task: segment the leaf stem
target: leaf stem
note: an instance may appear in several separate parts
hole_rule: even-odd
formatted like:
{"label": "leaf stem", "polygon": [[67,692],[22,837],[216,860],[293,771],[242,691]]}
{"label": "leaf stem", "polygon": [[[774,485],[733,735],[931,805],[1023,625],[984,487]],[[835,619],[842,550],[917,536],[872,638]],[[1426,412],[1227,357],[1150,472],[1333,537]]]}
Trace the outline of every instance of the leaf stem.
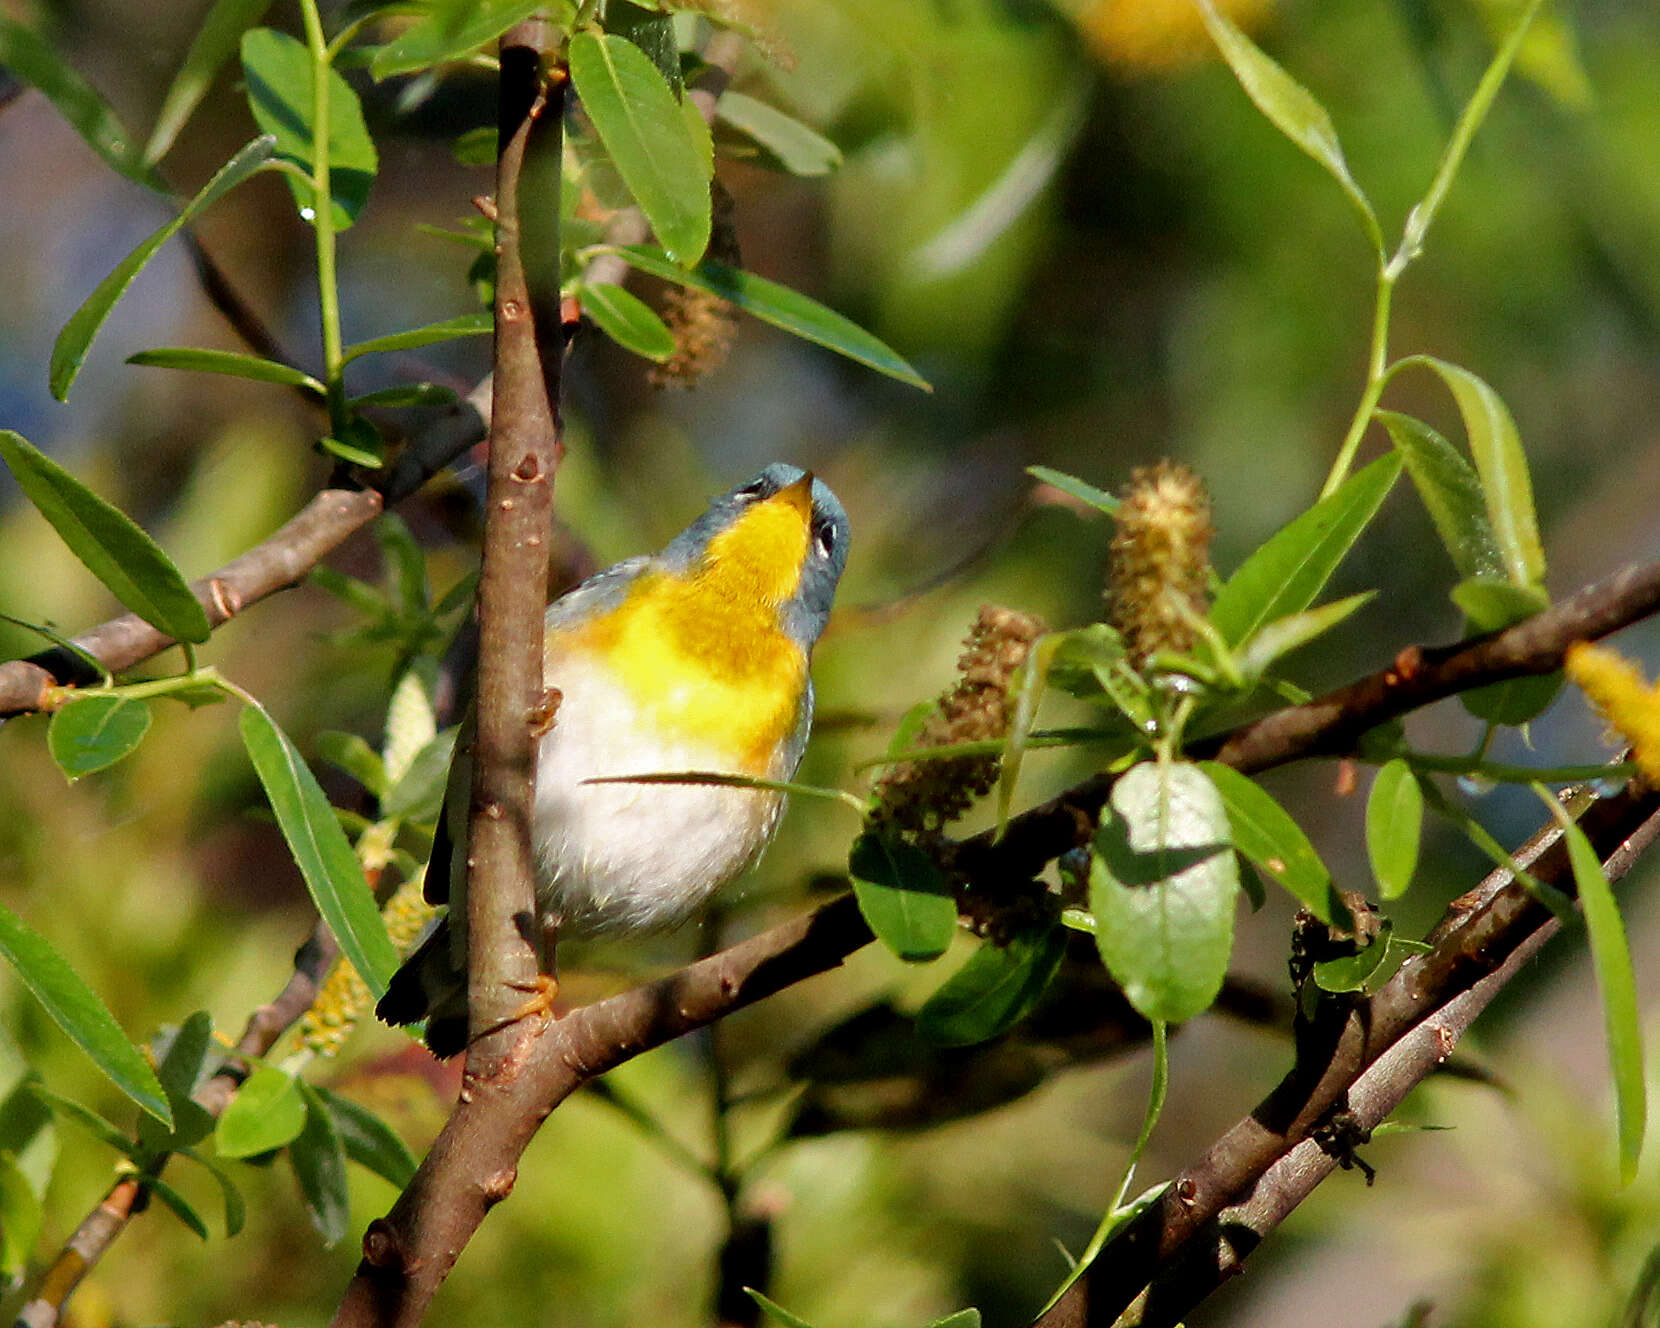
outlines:
{"label": "leaf stem", "polygon": [[331,52],[324,36],[316,0],[301,0],[301,9],[312,68],[312,150],[313,168],[310,179],[313,195],[311,224],[314,231],[326,399],[332,436],[343,440],[347,419],[343,374],[343,359],[336,261],[336,237],[333,212],[330,157],[330,98]]}

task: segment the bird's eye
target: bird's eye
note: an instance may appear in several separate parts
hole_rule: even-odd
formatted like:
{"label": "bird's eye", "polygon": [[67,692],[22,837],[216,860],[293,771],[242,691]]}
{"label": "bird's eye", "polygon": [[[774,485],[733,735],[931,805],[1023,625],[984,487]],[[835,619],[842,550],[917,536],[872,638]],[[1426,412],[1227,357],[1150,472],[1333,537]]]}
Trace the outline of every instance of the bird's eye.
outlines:
{"label": "bird's eye", "polygon": [[836,541],[836,532],[834,526],[829,523],[822,523],[815,527],[813,533],[814,546],[817,553],[821,558],[828,560],[834,552]]}

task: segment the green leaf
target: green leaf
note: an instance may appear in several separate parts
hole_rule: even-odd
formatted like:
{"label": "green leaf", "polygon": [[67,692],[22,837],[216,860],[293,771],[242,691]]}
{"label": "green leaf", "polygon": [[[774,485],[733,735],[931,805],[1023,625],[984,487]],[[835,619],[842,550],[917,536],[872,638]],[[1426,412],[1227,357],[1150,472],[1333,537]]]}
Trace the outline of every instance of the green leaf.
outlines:
{"label": "green leaf", "polygon": [[460,399],[454,389],[434,383],[424,381],[379,389],[348,399],[348,406],[355,410],[362,407],[400,408],[448,405]]}
{"label": "green leaf", "polygon": [[38,1081],[28,1081],[23,1089],[51,1108],[53,1113],[76,1124],[113,1149],[132,1160],[136,1160],[141,1154],[124,1132],[100,1114],[75,1101],[54,1092]]}
{"label": "green leaf", "polygon": [[399,333],[395,333],[347,346],[343,353],[343,364],[367,354],[419,348],[444,341],[470,336],[487,335],[493,332],[493,316],[486,311],[464,315]]}
{"label": "green leaf", "polygon": [[1636,1176],[1646,1127],[1646,1098],[1640,1009],[1626,933],[1614,896],[1595,848],[1561,803],[1539,784],[1533,786],[1562,828],[1582,908],[1603,1010],[1615,1096],[1621,1185],[1630,1185]]}
{"label": "green leaf", "polygon": [[147,733],[152,721],[152,713],[147,702],[115,694],[98,694],[75,699],[53,713],[48,729],[47,746],[54,760],[70,781],[110,766],[135,750]]}
{"label": "green leaf", "polygon": [[607,247],[602,251],[616,253],[635,268],[669,281],[714,294],[762,320],[924,391],[932,390],[911,365],[871,334],[811,298],[750,273],[707,260],[691,271],[681,268],[662,251],[650,246]]}
{"label": "green leaf", "polygon": [[0,1276],[10,1282],[20,1279],[26,1270],[42,1229],[44,1212],[42,1202],[11,1150],[0,1149]]}
{"label": "green leaf", "polygon": [[457,732],[453,729],[436,736],[417,753],[403,774],[384,795],[379,806],[382,817],[429,822],[437,819],[445,792]]}
{"label": "green leaf", "polygon": [[326,730],[318,733],[315,738],[316,748],[322,759],[353,778],[367,790],[378,797],[384,794],[388,783],[383,760],[360,735],[335,730]]}
{"label": "green leaf", "polygon": [[1506,576],[1519,585],[1538,585],[1544,580],[1545,560],[1538,533],[1528,465],[1515,424],[1501,398],[1486,382],[1464,368],[1433,357],[1417,355],[1409,363],[1419,363],[1435,371],[1450,390],[1460,411],[1486,508]]}
{"label": "green leaf", "polygon": [[294,1076],[272,1066],[258,1064],[218,1120],[214,1133],[216,1150],[221,1157],[240,1158],[255,1156],[287,1145],[299,1136],[306,1124],[306,1104],[298,1081]]}
{"label": "green leaf", "polygon": [[1033,1006],[1049,985],[1065,953],[1067,932],[1060,925],[1053,924],[1017,932],[1002,947],[987,941],[917,1012],[917,1031],[929,1041],[946,1046],[964,1046],[986,1041],[1006,1031]]}
{"label": "green leaf", "polygon": [[1026,472],[1042,482],[1108,515],[1116,513],[1122,503],[1118,498],[1075,477],[1045,466],[1027,466]]}
{"label": "green leaf", "polygon": [[745,1286],[743,1291],[771,1317],[785,1328],[814,1328],[814,1326],[798,1316],[784,1309],[755,1289]]}
{"label": "green leaf", "polygon": [[654,310],[621,286],[609,283],[583,284],[579,289],[582,312],[611,339],[626,349],[659,363],[670,359],[676,350],[675,336]]}
{"label": "green leaf", "polygon": [[262,168],[272,156],[275,140],[263,135],[241,148],[178,213],[137,247],[111,271],[69,319],[54,344],[49,371],[49,388],[56,399],[65,400],[80,370],[91,343],[116,302],[158,249],[189,221],[230,190]]}
{"label": "green leaf", "polygon": [[790,174],[807,177],[823,175],[840,165],[843,155],[834,143],[792,117],[763,102],[739,92],[727,90],[716,104],[716,113],[719,118],[750,138],[780,163]]}
{"label": "green leaf", "polygon": [[956,932],[957,909],[947,882],[928,854],[909,842],[867,831],[856,839],[850,851],[849,868],[859,909],[875,935],[901,959],[915,963],[935,959],[947,949]]}
{"label": "green leaf", "polygon": [[1090,902],[1098,927],[1096,938],[1103,960],[1133,1006],[1149,1020],[1181,1022],[1210,1007],[1226,975],[1231,949],[1238,874],[1227,811],[1217,788],[1200,768],[1189,763],[1148,761],[1130,768],[1115,784],[1096,837],[1091,865]]}
{"label": "green leaf", "polygon": [[1124,648],[1119,634],[1107,623],[1094,623],[1087,626],[1056,634],[1061,640],[1049,662],[1048,679],[1050,685],[1080,699],[1100,698],[1106,688],[1103,678],[1124,659]]}
{"label": "green leaf", "polygon": [[377,997],[383,993],[399,961],[358,862],[320,786],[291,743],[263,709],[251,705],[242,711],[240,726],[243,742],[316,906],[344,953]]}
{"label": "green leaf", "polygon": [[55,1023],[76,1043],[123,1094],[169,1128],[173,1123],[165,1091],[143,1055],[125,1035],[103,1002],[46,940],[27,926],[13,911],[0,904],[0,951]]}
{"label": "green leaf", "polygon": [[981,1328],[982,1322],[981,1312],[974,1308],[967,1308],[931,1322],[926,1328]]}
{"label": "green leaf", "polygon": [[1308,608],[1377,511],[1401,472],[1402,460],[1391,453],[1377,459],[1345,481],[1340,488],[1289,523],[1252,554],[1219,591],[1211,613],[1213,623],[1230,646],[1245,643],[1266,624]]}
{"label": "green leaf", "polygon": [[[313,111],[314,68],[307,45],[281,32],[264,27],[247,30],[242,37],[240,47],[249,105],[258,127],[275,140],[275,156],[295,164],[308,177],[315,171]],[[364,121],[357,94],[334,68],[327,70],[329,123],[327,147],[333,222],[336,231],[350,227],[365,206],[378,166],[378,155]],[[309,184],[285,175],[301,216],[309,220],[317,201]]]}
{"label": "green leaf", "polygon": [[1227,765],[1209,761],[1200,763],[1200,769],[1209,777],[1224,805],[1234,847],[1293,896],[1323,922],[1329,924],[1343,911],[1334,907],[1331,874],[1298,824],[1260,784]]}
{"label": "green leaf", "polygon": [[180,1154],[202,1166],[212,1174],[220,1186],[224,1204],[226,1234],[227,1238],[236,1236],[244,1227],[246,1216],[246,1204],[240,1191],[224,1167],[216,1160],[190,1147],[179,1147]]}
{"label": "green leaf", "polygon": [[1486,509],[1481,483],[1474,470],[1448,441],[1428,425],[1412,417],[1380,410],[1376,417],[1385,425],[1458,572],[1465,577],[1501,577],[1504,573],[1503,560]]}
{"label": "green leaf", "polygon": [[154,190],[165,189],[139,158],[135,141],[104,98],[69,65],[38,31],[0,15],[0,67],[40,91],[96,154],[120,175]]}
{"label": "green leaf", "polygon": [[1350,173],[1334,125],[1327,111],[1302,85],[1263,52],[1209,0],[1198,0],[1199,10],[1210,36],[1249,98],[1277,129],[1320,165],[1336,180],[1359,212],[1368,237],[1381,258],[1384,253],[1381,231],[1370,203]]}
{"label": "green leaf", "polygon": [[311,375],[284,363],[246,354],[194,348],[160,348],[136,353],[126,359],[129,364],[213,373],[301,388],[320,397],[324,395],[324,386]]}
{"label": "green leaf", "polygon": [[1391,978],[1405,960],[1413,954],[1424,953],[1430,948],[1422,943],[1395,937],[1392,921],[1384,919],[1370,944],[1355,954],[1316,963],[1313,968],[1313,979],[1322,990],[1335,993],[1373,993]]}
{"label": "green leaf", "polygon": [[370,72],[377,81],[396,75],[410,73],[462,58],[545,6],[545,0],[447,0],[431,7],[431,12],[377,51],[370,64]]}
{"label": "green leaf", "polygon": [[1257,631],[1238,653],[1238,668],[1248,678],[1258,678],[1281,658],[1325,634],[1374,598],[1377,592],[1367,591],[1313,609],[1291,614],[1267,624]]}
{"label": "green leaf", "polygon": [[1396,898],[1406,891],[1416,870],[1419,858],[1424,804],[1422,789],[1415,773],[1405,759],[1395,758],[1383,765],[1375,777],[1366,807],[1366,843],[1372,870],[1384,900]]}
{"label": "green leaf", "polygon": [[1065,639],[1058,634],[1046,634],[1034,644],[1010,680],[1009,689],[1013,704],[1004,753],[1000,764],[994,838],[1000,838],[1006,828],[1016,786],[1040,702],[1046,687],[1049,665]]}
{"label": "green leaf", "polygon": [[[1472,629],[1483,632],[1498,630],[1519,623],[1549,607],[1549,597],[1541,587],[1485,578],[1473,578],[1455,586],[1450,596],[1466,616]],[[1560,670],[1546,674],[1515,678],[1460,693],[1460,703],[1469,713],[1490,723],[1500,725],[1521,725],[1535,717],[1549,705],[1562,685],[1563,675]]]}
{"label": "green leaf", "polygon": [[164,1203],[184,1224],[204,1241],[210,1238],[209,1231],[204,1220],[191,1204],[173,1187],[155,1175],[148,1175],[143,1178],[144,1188]]}
{"label": "green leaf", "polygon": [[313,1225],[327,1247],[337,1244],[347,1233],[349,1218],[345,1152],[331,1112],[315,1089],[301,1081],[297,1081],[306,1106],[304,1128],[289,1146],[288,1155]]}
{"label": "green leaf", "polygon": [[660,71],[645,53],[621,36],[583,31],[576,32],[569,41],[569,65],[572,82],[609,156],[669,256],[682,267],[691,268],[702,258],[710,240],[711,208],[709,177],[701,156],[681,114],[680,103]]}
{"label": "green leaf", "polygon": [[141,158],[150,167],[166,156],[178,134],[208,91],[218,71],[237,49],[242,33],[262,18],[272,0],[216,0],[200,23],[182,64],[166,93]]}
{"label": "green leaf", "polygon": [[377,1115],[359,1103],[315,1085],[313,1090],[329,1112],[347,1158],[363,1166],[401,1190],[409,1183],[417,1169],[417,1161],[398,1135]]}
{"label": "green leaf", "polygon": [[212,1038],[212,1019],[206,1011],[195,1011],[174,1031],[157,1065],[157,1076],[165,1092],[173,1114],[174,1128],[165,1131],[148,1117],[141,1117],[138,1124],[138,1137],[141,1147],[152,1156],[195,1144],[212,1132],[215,1122],[211,1114],[192,1098],[207,1065],[211,1051],[215,1067],[220,1058]]}
{"label": "green leaf", "polygon": [[0,456],[28,498],[54,528],[78,559],[129,609],[175,640],[205,642],[212,631],[205,612],[171,560],[134,521],[93,493],[68,472],[14,432],[0,428]]}

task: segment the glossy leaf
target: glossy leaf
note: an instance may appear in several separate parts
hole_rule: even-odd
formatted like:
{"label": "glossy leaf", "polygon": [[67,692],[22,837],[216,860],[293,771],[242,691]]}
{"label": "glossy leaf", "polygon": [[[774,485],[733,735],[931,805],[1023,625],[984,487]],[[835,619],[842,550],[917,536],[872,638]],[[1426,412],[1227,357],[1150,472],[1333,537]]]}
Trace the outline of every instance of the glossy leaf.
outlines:
{"label": "glossy leaf", "polygon": [[313,1091],[328,1110],[347,1159],[363,1166],[401,1190],[407,1185],[417,1170],[417,1161],[398,1135],[376,1114],[355,1101],[314,1085]]}
{"label": "glossy leaf", "polygon": [[1108,515],[1116,513],[1122,503],[1117,497],[1063,472],[1044,466],[1027,466],[1026,471],[1036,479]]}
{"label": "glossy leaf", "polygon": [[[262,27],[244,32],[239,46],[250,109],[260,129],[275,139],[275,156],[291,162],[309,176],[315,171],[312,56],[306,45],[282,32]],[[378,166],[378,155],[364,121],[358,96],[337,70],[327,70],[329,122],[327,140],[333,222],[336,231],[350,227],[365,206]],[[316,203],[310,185],[284,174],[302,217],[309,218]]]}
{"label": "glossy leaf", "polygon": [[571,35],[568,54],[572,83],[609,156],[669,257],[686,269],[696,265],[708,247],[711,225],[710,181],[702,157],[683,120],[679,100],[649,56],[623,37],[584,30]]}
{"label": "glossy leaf", "polygon": [[156,628],[180,641],[203,642],[212,632],[205,612],[171,560],[139,526],[14,432],[0,428],[0,456],[27,497],[54,528],[78,559],[128,608]]}
{"label": "glossy leaf", "polygon": [[948,885],[935,863],[918,847],[900,839],[866,832],[855,841],[850,852],[849,869],[860,910],[874,934],[903,961],[918,962],[935,959],[947,949],[956,932],[957,909]]}
{"label": "glossy leaf", "polygon": [[1230,960],[1238,875],[1227,812],[1217,788],[1199,767],[1188,763],[1147,761],[1134,766],[1117,780],[1103,814],[1091,863],[1090,902],[1098,927],[1096,940],[1104,962],[1133,1006],[1149,1019],[1180,1023],[1210,1007],[1220,989]]}
{"label": "glossy leaf", "polygon": [[66,399],[92,342],[118,299],[162,244],[207,207],[263,167],[272,156],[275,140],[261,135],[239,150],[174,217],[147,238],[111,271],[69,319],[55,342],[50,362],[49,383],[53,395],[60,400]]}
{"label": "glossy leaf", "polygon": [[604,30],[623,38],[640,48],[662,75],[678,98],[683,93],[684,87],[679,48],[672,13],[660,12],[631,0],[606,0]]}
{"label": "glossy leaf", "polygon": [[1436,371],[1451,392],[1460,411],[1488,516],[1506,575],[1517,584],[1536,585],[1543,581],[1546,565],[1538,531],[1528,465],[1514,420],[1500,397],[1486,382],[1465,368],[1425,355],[1414,360]]}
{"label": "glossy leaf", "polygon": [[1288,524],[1248,557],[1218,593],[1211,612],[1211,619],[1229,645],[1242,645],[1268,623],[1309,608],[1341,561],[1368,525],[1400,474],[1403,462],[1396,454],[1382,456],[1348,479],[1341,487]]}
{"label": "glossy leaf", "polygon": [[137,748],[151,725],[152,713],[147,702],[115,694],[94,694],[71,701],[54,712],[48,729],[47,744],[54,761],[71,781],[114,764]]}
{"label": "glossy leaf", "polygon": [[691,270],[682,269],[663,252],[651,246],[625,246],[612,249],[633,267],[663,279],[719,296],[753,316],[924,391],[932,390],[911,365],[871,334],[811,298],[750,273],[708,260]]}
{"label": "glossy leaf", "polygon": [[378,50],[370,63],[370,72],[376,80],[420,70],[465,57],[546,5],[544,0],[445,0]]}
{"label": "glossy leaf", "polygon": [[1387,429],[1455,567],[1462,577],[1501,577],[1504,573],[1503,561],[1486,508],[1480,480],[1474,470],[1445,438],[1421,420],[1393,412],[1379,411],[1377,417]]}
{"label": "glossy leaf", "polygon": [[609,283],[584,284],[579,292],[582,312],[611,339],[626,349],[659,363],[670,359],[676,350],[675,336],[652,308],[621,286]]}
{"label": "glossy leaf", "polygon": [[319,913],[339,943],[341,949],[377,997],[383,992],[399,961],[358,862],[323,791],[291,743],[263,710],[249,705],[240,716],[242,740]]}
{"label": "glossy leaf", "polygon": [[215,1129],[216,1152],[223,1157],[238,1158],[254,1156],[285,1146],[295,1139],[305,1126],[306,1104],[296,1077],[272,1066],[257,1065],[219,1119]]}
{"label": "glossy leaf", "polygon": [[1644,1074],[1641,1017],[1626,931],[1612,891],[1595,848],[1561,803],[1539,784],[1534,786],[1563,830],[1584,918],[1603,1010],[1615,1094],[1621,1182],[1628,1186],[1635,1178],[1646,1129],[1646,1083]]}
{"label": "glossy leaf", "polygon": [[139,158],[136,143],[102,95],[81,77],[35,29],[0,14],[0,68],[37,89],[103,161],[122,176],[156,190],[163,187]]}
{"label": "glossy leaf", "polygon": [[1209,777],[1224,804],[1234,847],[1327,925],[1342,911],[1333,907],[1331,874],[1298,824],[1258,782],[1219,762],[1202,762],[1199,768]]}
{"label": "glossy leaf", "polygon": [[1367,591],[1315,608],[1291,614],[1267,624],[1255,633],[1239,653],[1238,666],[1247,678],[1259,677],[1281,658],[1325,634],[1375,598],[1377,591]]}
{"label": "glossy leaf", "polygon": [[1370,204],[1349,171],[1334,124],[1325,108],[1295,79],[1257,47],[1232,21],[1216,9],[1211,0],[1196,0],[1207,31],[1249,98],[1275,127],[1335,179],[1359,211],[1374,247],[1382,254],[1381,232]]}
{"label": "glossy leaf", "polygon": [[964,1046],[986,1041],[1006,1031],[1030,1009],[1049,985],[1066,951],[1066,929],[1053,924],[1016,933],[1002,947],[988,941],[918,1010],[917,1031],[929,1041],[946,1046]]}
{"label": "glossy leaf", "polygon": [[841,151],[834,143],[794,118],[763,102],[739,92],[727,90],[716,104],[717,117],[752,139],[792,175],[808,177],[826,174],[841,163]]}
{"label": "glossy leaf", "polygon": [[288,1155],[313,1225],[327,1247],[337,1244],[347,1233],[349,1218],[345,1152],[332,1114],[315,1089],[298,1080],[306,1108],[304,1128],[289,1146]]}
{"label": "glossy leaf", "polygon": [[127,1037],[102,1001],[51,945],[10,910],[0,904],[0,951],[51,1018],[94,1062],[116,1087],[148,1114],[170,1127],[173,1122],[164,1089],[143,1055]]}
{"label": "glossy leaf", "polygon": [[146,165],[153,165],[166,156],[177,136],[208,91],[218,71],[237,50],[242,33],[262,18],[272,0],[215,0],[199,24],[182,63],[166,93],[141,158]]}
{"label": "glossy leaf", "polygon": [[1415,773],[1405,760],[1396,758],[1383,765],[1375,776],[1366,809],[1366,844],[1373,874],[1385,900],[1396,898],[1406,891],[1416,870],[1419,858],[1424,804],[1422,789]]}
{"label": "glossy leaf", "polygon": [[301,388],[321,397],[325,389],[318,380],[303,371],[283,363],[252,355],[196,348],[159,348],[136,353],[127,359],[128,364],[171,368],[180,370],[213,373]]}
{"label": "glossy leaf", "polygon": [[347,346],[343,353],[343,362],[347,363],[366,354],[420,348],[428,345],[469,336],[490,334],[494,331],[492,315],[485,311],[461,316],[399,333],[395,333]]}

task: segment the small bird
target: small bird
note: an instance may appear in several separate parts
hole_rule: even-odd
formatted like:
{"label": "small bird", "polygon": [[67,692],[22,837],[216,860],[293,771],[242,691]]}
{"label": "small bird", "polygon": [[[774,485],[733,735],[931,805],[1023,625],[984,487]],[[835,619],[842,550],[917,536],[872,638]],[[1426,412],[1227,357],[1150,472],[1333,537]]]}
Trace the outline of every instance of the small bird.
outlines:
{"label": "small bird", "polygon": [[[547,607],[544,629],[544,685],[557,705],[551,727],[539,740],[533,826],[537,903],[543,927],[567,938],[668,929],[693,917],[715,890],[752,866],[776,830],[785,799],[775,791],[703,784],[591,782],[619,777],[700,771],[787,782],[802,760],[815,703],[808,667],[846,561],[849,529],[846,513],[826,484],[794,466],[775,462],[750,481],[713,500],[707,511],[657,554],[628,559],[594,576]],[[469,725],[462,732],[424,888],[428,900],[450,909],[399,969],[376,1011],[389,1024],[426,1023],[427,1046],[438,1056],[454,1055],[466,1044],[465,850]]]}

